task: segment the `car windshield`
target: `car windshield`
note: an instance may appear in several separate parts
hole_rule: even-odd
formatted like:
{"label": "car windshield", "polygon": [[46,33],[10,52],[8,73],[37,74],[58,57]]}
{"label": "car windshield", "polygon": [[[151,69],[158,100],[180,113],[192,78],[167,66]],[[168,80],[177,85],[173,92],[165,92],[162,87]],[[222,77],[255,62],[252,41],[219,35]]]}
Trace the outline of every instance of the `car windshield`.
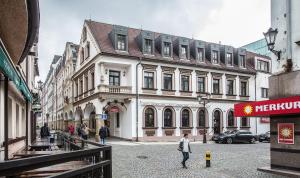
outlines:
{"label": "car windshield", "polygon": [[234,130],[230,132],[230,134],[234,134],[238,131],[236,130]]}

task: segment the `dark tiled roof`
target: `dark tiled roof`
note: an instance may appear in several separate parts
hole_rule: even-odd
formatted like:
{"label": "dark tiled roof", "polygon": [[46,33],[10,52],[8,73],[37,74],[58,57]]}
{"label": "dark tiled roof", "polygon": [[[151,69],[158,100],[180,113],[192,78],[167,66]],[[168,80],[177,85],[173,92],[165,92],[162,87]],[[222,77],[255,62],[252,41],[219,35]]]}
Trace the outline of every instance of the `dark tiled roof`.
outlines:
{"label": "dark tiled roof", "polygon": [[[223,63],[216,65],[212,64],[207,59],[205,63],[200,63],[196,61],[192,55],[190,55],[190,60],[180,60],[179,56],[173,51],[173,59],[162,58],[162,56],[156,48],[154,48],[154,55],[144,55],[140,49],[136,40],[137,36],[139,35],[142,30],[140,29],[128,28],[128,53],[120,53],[115,50],[112,42],[109,35],[113,28],[113,25],[104,23],[97,22],[89,20],[85,21],[89,28],[99,47],[102,53],[112,55],[118,55],[138,58],[142,58],[146,60],[150,60],[178,64],[196,66],[216,69],[227,70],[246,73],[255,73],[253,66],[249,66],[245,69],[239,68],[236,64],[232,67],[228,67]],[[171,35],[173,43],[174,44],[178,36]],[[161,33],[154,32],[155,38],[160,37]],[[190,46],[196,40],[190,39]]]}

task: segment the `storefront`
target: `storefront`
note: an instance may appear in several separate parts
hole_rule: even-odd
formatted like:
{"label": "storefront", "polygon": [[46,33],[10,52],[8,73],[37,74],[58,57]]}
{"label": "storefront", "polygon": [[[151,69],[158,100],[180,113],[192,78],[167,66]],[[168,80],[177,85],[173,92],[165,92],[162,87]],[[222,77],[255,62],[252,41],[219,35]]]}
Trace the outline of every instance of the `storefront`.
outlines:
{"label": "storefront", "polygon": [[271,140],[271,163],[270,167],[266,168],[259,168],[259,170],[276,173],[287,171],[291,172],[295,175],[300,175],[300,96],[291,96],[293,97],[282,98],[271,100],[257,102],[253,102],[236,104],[234,111],[235,117],[253,117],[262,116],[260,117],[270,116],[271,126],[270,124]]}

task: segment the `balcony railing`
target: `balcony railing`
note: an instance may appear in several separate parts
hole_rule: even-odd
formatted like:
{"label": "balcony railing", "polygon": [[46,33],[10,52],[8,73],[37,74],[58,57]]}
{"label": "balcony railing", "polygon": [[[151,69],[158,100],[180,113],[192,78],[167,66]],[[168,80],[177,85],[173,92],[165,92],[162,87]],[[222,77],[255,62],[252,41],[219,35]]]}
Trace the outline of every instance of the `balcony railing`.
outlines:
{"label": "balcony railing", "polygon": [[120,86],[104,85],[99,85],[98,87],[100,92],[111,93],[131,93],[132,89],[132,87],[130,86]]}

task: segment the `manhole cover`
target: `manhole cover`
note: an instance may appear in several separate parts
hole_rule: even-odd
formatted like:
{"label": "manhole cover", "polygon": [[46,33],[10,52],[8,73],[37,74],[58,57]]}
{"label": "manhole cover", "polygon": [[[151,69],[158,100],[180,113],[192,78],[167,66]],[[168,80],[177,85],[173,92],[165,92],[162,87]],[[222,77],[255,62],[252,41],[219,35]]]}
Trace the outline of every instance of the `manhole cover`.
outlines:
{"label": "manhole cover", "polygon": [[149,157],[145,156],[141,155],[143,156],[137,156],[137,158],[142,159],[147,159]]}

